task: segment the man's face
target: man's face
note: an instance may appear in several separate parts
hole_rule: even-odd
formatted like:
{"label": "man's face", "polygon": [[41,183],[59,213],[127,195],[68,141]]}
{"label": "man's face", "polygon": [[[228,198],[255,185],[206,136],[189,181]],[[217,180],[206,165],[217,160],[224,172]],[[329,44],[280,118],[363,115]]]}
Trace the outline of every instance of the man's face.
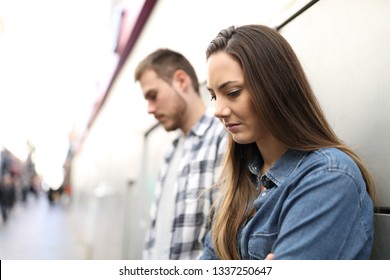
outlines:
{"label": "man's face", "polygon": [[148,113],[153,115],[166,130],[169,131],[175,130],[182,127],[182,118],[187,108],[187,104],[173,84],[167,82],[158,76],[154,70],[146,70],[139,80],[144,97],[148,103]]}

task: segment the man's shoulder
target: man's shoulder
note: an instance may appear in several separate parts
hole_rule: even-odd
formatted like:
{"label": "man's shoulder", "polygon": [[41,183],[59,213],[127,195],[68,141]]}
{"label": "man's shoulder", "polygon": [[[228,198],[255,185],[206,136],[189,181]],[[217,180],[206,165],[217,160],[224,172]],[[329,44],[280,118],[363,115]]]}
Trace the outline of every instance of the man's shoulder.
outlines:
{"label": "man's shoulder", "polygon": [[227,136],[227,132],[224,125],[217,119],[215,119],[210,126],[210,127],[214,132],[214,134],[221,136],[219,137],[223,137]]}
{"label": "man's shoulder", "polygon": [[214,116],[213,110],[210,108],[208,108],[205,113],[205,121],[209,123],[209,130],[213,131],[212,132],[212,133],[216,133],[217,130],[219,133],[226,134],[226,131],[224,126],[218,118]]}
{"label": "man's shoulder", "polygon": [[219,120],[215,117],[211,108],[207,108],[201,119],[198,122],[192,129],[192,134],[202,138],[206,137],[209,138],[222,138],[225,133],[224,127]]}

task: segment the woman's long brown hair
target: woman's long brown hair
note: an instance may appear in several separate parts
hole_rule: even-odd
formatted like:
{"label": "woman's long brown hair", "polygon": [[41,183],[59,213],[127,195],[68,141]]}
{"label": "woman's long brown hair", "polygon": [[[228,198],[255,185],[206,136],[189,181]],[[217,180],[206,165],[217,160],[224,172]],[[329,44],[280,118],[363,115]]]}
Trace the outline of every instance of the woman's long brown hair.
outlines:
{"label": "woman's long brown hair", "polygon": [[[364,178],[369,195],[374,199],[374,181],[369,172],[357,154],[343,143],[337,136],[327,121],[323,112],[314,94],[298,59],[288,42],[276,31],[263,25],[246,25],[236,28],[232,26],[223,30],[212,40],[207,49],[206,54],[207,60],[213,53],[224,51],[239,63],[243,69],[245,84],[250,94],[259,117],[275,137],[290,148],[303,151],[311,151],[327,147],[337,148],[348,154],[357,164]],[[257,147],[253,144],[238,144],[230,138],[225,162],[221,176],[221,198],[215,207],[212,236],[214,248],[219,258],[224,259],[241,259],[237,247],[237,236],[240,226],[249,214],[248,211],[255,196],[253,184],[247,167],[248,163],[248,154],[252,154]]]}

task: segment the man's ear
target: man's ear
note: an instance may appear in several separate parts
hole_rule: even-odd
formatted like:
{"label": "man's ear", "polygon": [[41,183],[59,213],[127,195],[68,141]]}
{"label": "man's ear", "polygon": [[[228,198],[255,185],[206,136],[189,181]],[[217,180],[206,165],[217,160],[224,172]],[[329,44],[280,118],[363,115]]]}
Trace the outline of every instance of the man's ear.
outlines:
{"label": "man's ear", "polygon": [[192,86],[191,85],[191,82],[189,77],[185,71],[181,69],[177,69],[179,70],[176,70],[173,76],[173,82],[174,82],[180,87],[182,91],[187,91],[188,87]]}

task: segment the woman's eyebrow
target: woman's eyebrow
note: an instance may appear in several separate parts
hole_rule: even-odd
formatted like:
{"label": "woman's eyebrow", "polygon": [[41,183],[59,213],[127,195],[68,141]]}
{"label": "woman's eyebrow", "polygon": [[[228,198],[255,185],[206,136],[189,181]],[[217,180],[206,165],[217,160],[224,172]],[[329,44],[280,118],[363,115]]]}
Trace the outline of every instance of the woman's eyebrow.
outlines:
{"label": "woman's eyebrow", "polygon": [[[218,90],[222,90],[228,86],[229,85],[233,83],[239,83],[239,81],[231,80],[233,81],[227,81],[221,84],[218,87],[217,86]],[[208,87],[207,86],[208,91],[213,92],[213,89]]]}

